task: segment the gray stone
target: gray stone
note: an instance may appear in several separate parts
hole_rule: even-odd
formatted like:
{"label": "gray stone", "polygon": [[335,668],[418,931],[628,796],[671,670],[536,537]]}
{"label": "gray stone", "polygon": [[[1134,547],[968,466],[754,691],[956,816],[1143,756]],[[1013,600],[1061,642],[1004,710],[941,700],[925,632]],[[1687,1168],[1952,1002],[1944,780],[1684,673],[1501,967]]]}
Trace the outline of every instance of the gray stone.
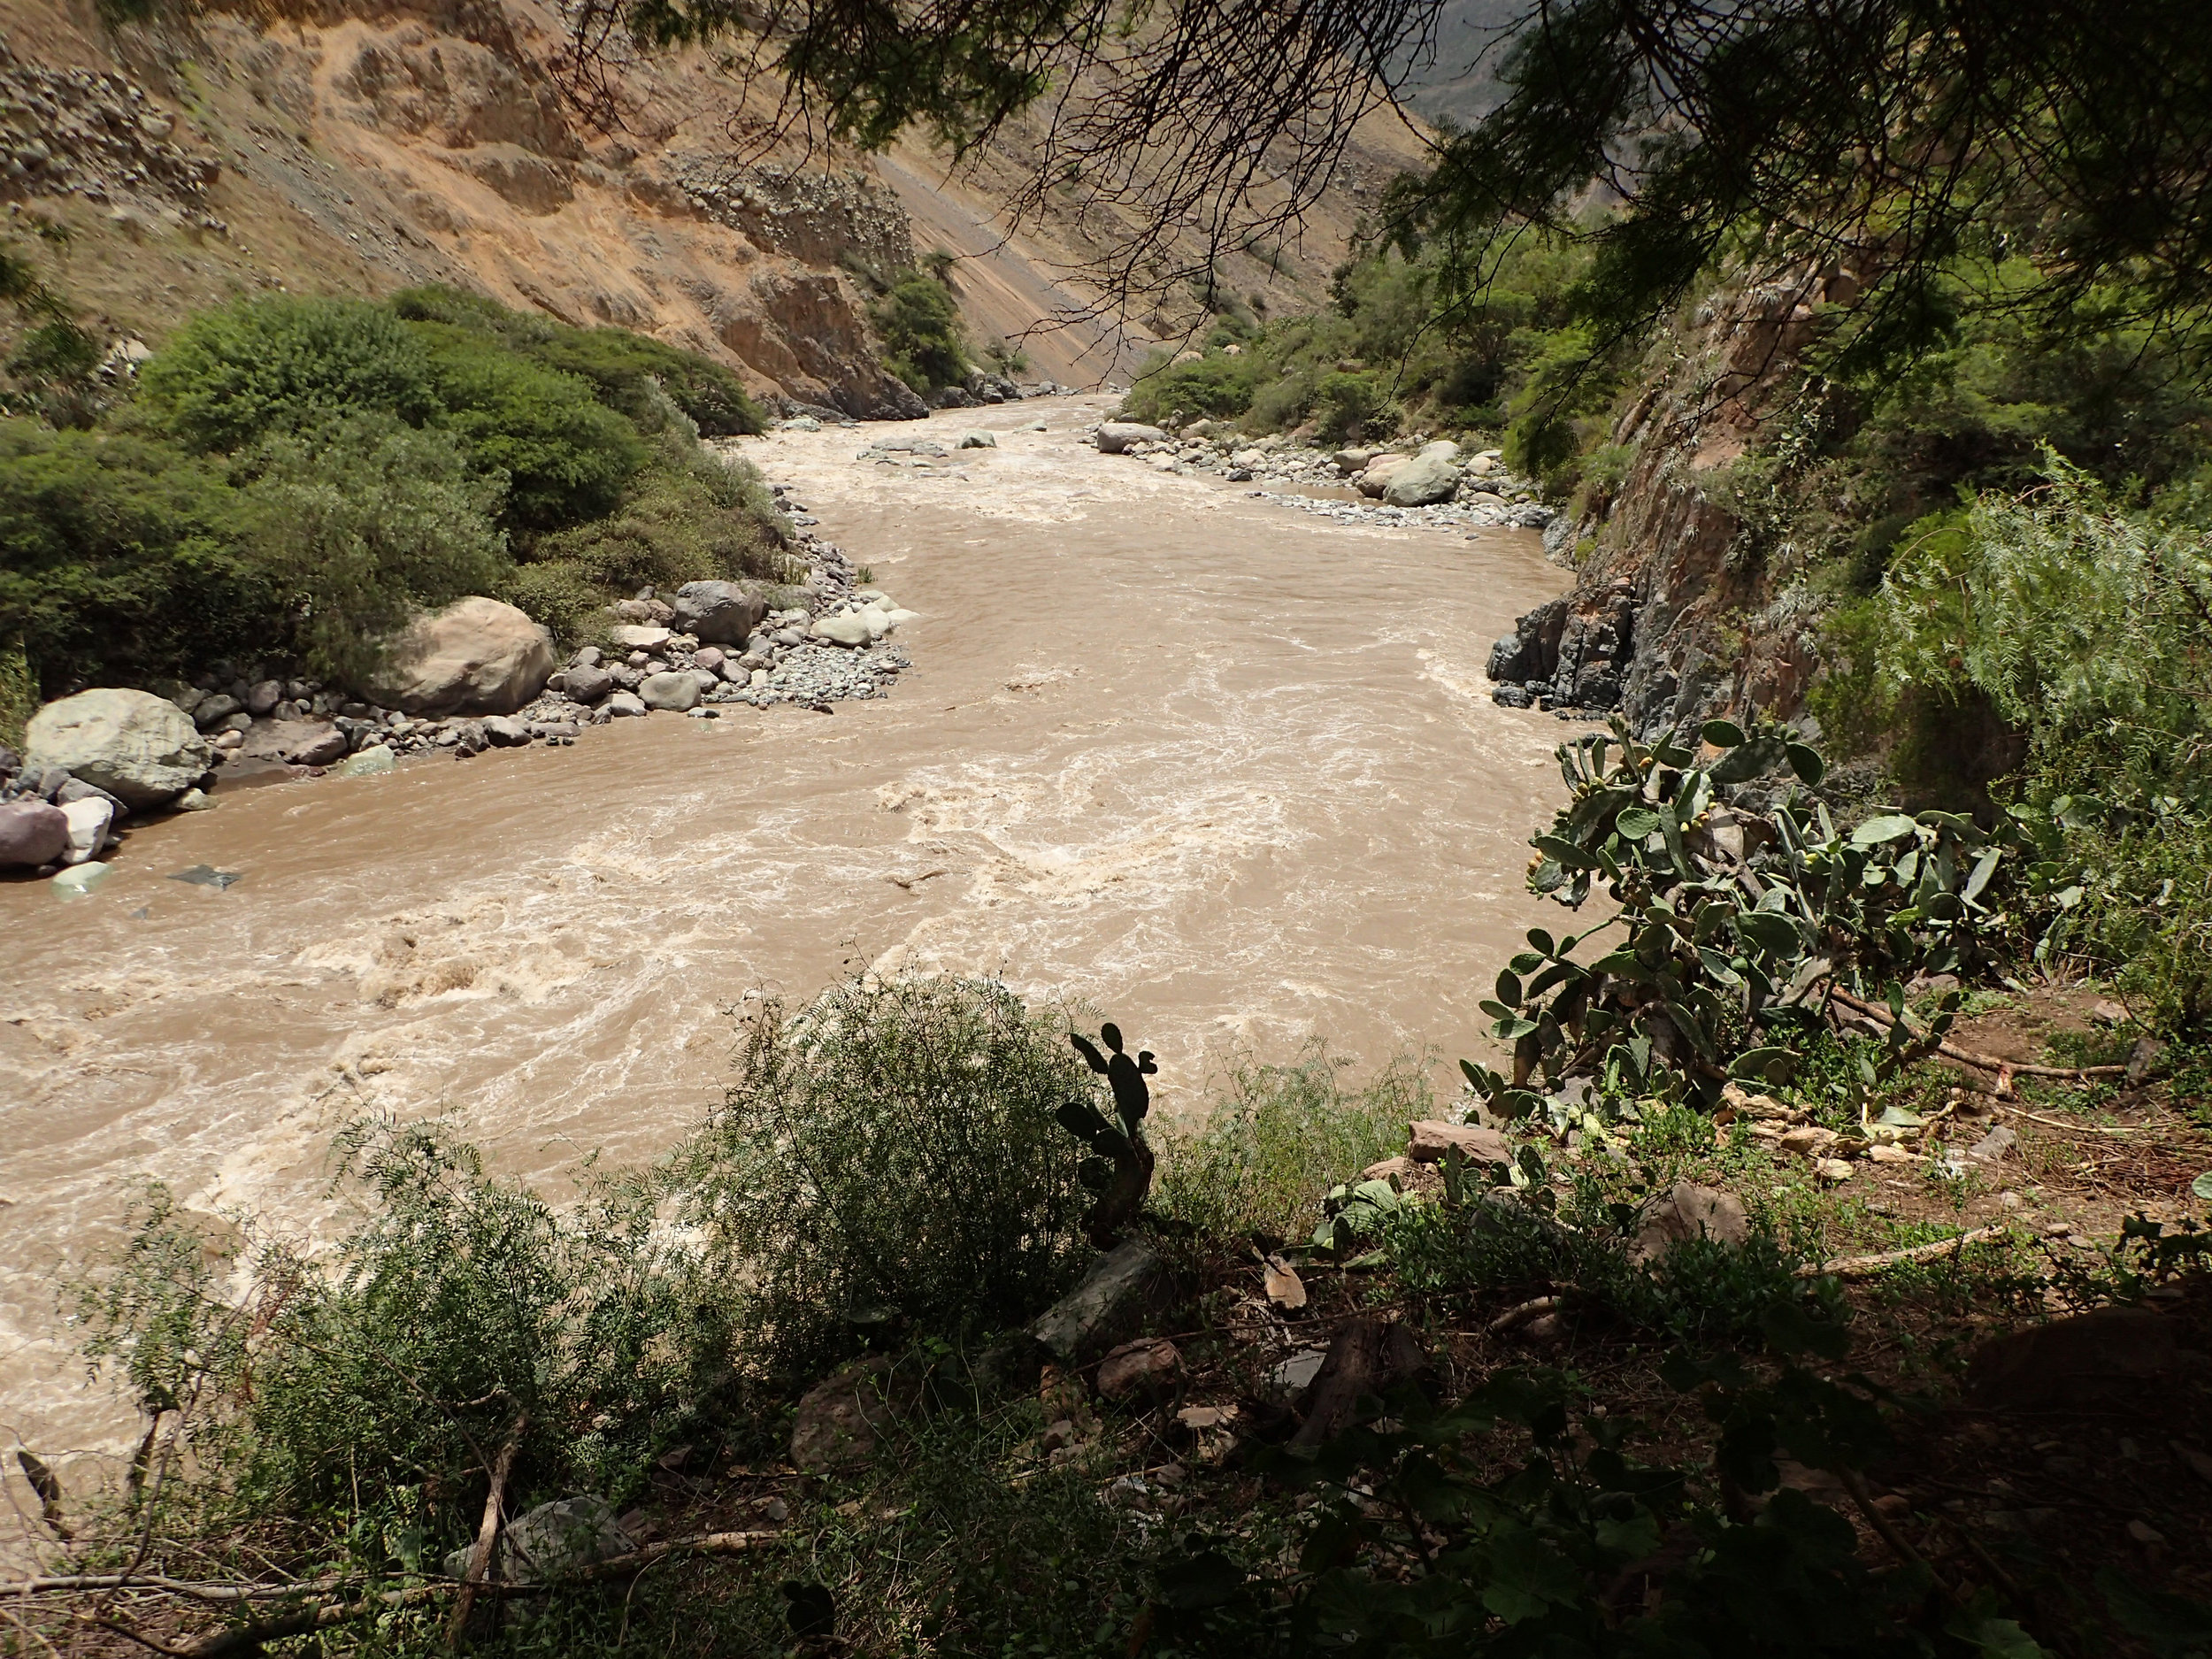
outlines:
{"label": "gray stone", "polygon": [[186,791],[173,803],[175,810],[181,812],[204,811],[215,810],[219,803],[197,787]]}
{"label": "gray stone", "polygon": [[863,613],[849,612],[842,614],[818,618],[809,631],[811,637],[845,646],[855,647],[865,645],[879,635],[879,630],[872,630]]}
{"label": "gray stone", "polygon": [[639,687],[639,695],[646,708],[668,711],[687,712],[697,704],[702,691],[698,681],[691,672],[670,671],[649,675]]}
{"label": "gray stone", "polygon": [[488,717],[482,723],[483,736],[490,745],[497,747],[526,747],[533,739],[533,727],[513,716]]}
{"label": "gray stone", "polygon": [[306,766],[327,766],[345,758],[349,746],[346,733],[334,726],[323,726],[292,743],[284,757],[290,764]]}
{"label": "gray stone", "polygon": [[35,868],[58,860],[70,849],[71,826],[64,810],[39,801],[17,801],[0,804],[0,866]]}
{"label": "gray stone", "polygon": [[1402,507],[1422,506],[1448,501],[1458,488],[1459,470],[1451,457],[1425,449],[1391,472],[1380,493],[1385,503]]}
{"label": "gray stone", "polygon": [[204,729],[215,726],[243,709],[242,702],[224,693],[219,693],[204,698],[192,712],[192,718],[199,727]]}
{"label": "gray stone", "polygon": [[603,705],[605,712],[612,718],[644,717],[649,711],[646,703],[634,693],[628,691],[618,691],[610,695]]}
{"label": "gray stone", "polygon": [[972,429],[964,434],[956,447],[962,449],[994,449],[997,447],[995,437],[991,432],[981,429]]}
{"label": "gray stone", "polygon": [[548,739],[572,739],[578,735],[580,728],[576,722],[566,720],[543,720],[531,723],[529,730],[534,736]]}
{"label": "gray stone", "polygon": [[894,1371],[888,1361],[879,1356],[845,1366],[809,1390],[797,1404],[790,1445],[791,1462],[803,1471],[817,1472],[866,1462],[875,1449],[879,1433],[892,1426],[916,1401],[911,1384]]}
{"label": "gray stone", "polygon": [[470,596],[419,618],[386,647],[384,661],[362,688],[373,702],[415,715],[511,714],[538,695],[556,666],[550,639],[545,629],[516,607],[488,597]]}
{"label": "gray stone", "polygon": [[1140,442],[1165,442],[1169,435],[1157,426],[1129,422],[1108,422],[1101,425],[1096,434],[1096,447],[1102,453],[1117,454],[1125,453],[1132,445]]}
{"label": "gray stone", "polygon": [[100,687],[46,705],[32,718],[26,733],[26,765],[33,769],[61,768],[137,810],[163,805],[198,780],[212,762],[211,747],[188,718],[170,701],[140,690]]}
{"label": "gray stone", "polygon": [[1416,1163],[1443,1163],[1450,1148],[1456,1147],[1471,1167],[1478,1169],[1497,1163],[1510,1163],[1514,1157],[1511,1147],[1501,1133],[1491,1128],[1439,1120],[1425,1120],[1409,1123],[1407,1156]]}
{"label": "gray stone", "polygon": [[1064,1364],[1084,1364],[1129,1336],[1168,1280],[1164,1260],[1141,1240],[1131,1238],[1097,1259],[1079,1286],[1037,1319],[1030,1328],[1038,1341]]}
{"label": "gray stone", "polygon": [[565,694],[575,701],[588,705],[596,703],[612,689],[615,682],[612,674],[603,668],[594,664],[571,667],[566,673]]}
{"label": "gray stone", "polygon": [[687,583],[679,588],[675,603],[674,626],[706,644],[740,644],[766,617],[768,606],[759,595],[742,584],[722,580],[703,580]]}
{"label": "gray stone", "polygon": [[117,818],[127,816],[127,805],[113,795],[82,780],[72,777],[53,794],[53,804],[65,807],[73,801],[96,798],[106,801],[113,810]]}
{"label": "gray stone", "polygon": [[1747,1241],[1750,1226],[1744,1204],[1731,1194],[1691,1182],[1677,1181],[1666,1193],[1646,1204],[1641,1225],[1631,1251],[1631,1259],[1642,1263],[1663,1257],[1680,1241],[1702,1237],[1735,1248]]}
{"label": "gray stone", "polygon": [[571,659],[570,667],[598,667],[603,662],[603,653],[597,646],[585,646],[578,650]]}
{"label": "gray stone", "polygon": [[342,774],[349,777],[377,774],[394,771],[396,762],[396,754],[388,744],[377,743],[359,749],[347,759],[341,770]]}
{"label": "gray stone", "polygon": [[[503,1531],[489,1576],[505,1583],[548,1582],[600,1562],[632,1553],[635,1546],[616,1524],[611,1507],[595,1495],[565,1498],[535,1507],[512,1520]],[[466,1574],[472,1547],[448,1553],[442,1563],[449,1577],[458,1578]]]}
{"label": "gray stone", "polygon": [[252,685],[246,699],[246,706],[249,712],[257,718],[269,716],[284,695],[281,683],[273,680],[266,680]]}
{"label": "gray stone", "polygon": [[60,808],[68,823],[69,848],[63,856],[63,863],[73,865],[85,863],[97,856],[109,840],[109,832],[113,818],[113,807],[106,798],[97,795],[73,800]]}
{"label": "gray stone", "polygon": [[726,659],[725,654],[718,647],[708,646],[703,648],[694,654],[693,667],[705,671],[711,674],[718,674]]}

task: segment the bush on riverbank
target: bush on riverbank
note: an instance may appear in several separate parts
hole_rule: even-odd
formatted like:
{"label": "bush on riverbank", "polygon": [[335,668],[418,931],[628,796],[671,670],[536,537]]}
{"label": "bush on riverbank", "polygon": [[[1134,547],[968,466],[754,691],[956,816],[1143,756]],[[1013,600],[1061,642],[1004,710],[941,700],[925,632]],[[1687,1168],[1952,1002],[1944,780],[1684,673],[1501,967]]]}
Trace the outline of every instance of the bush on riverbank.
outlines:
{"label": "bush on riverbank", "polygon": [[567,638],[595,632],[608,601],[704,577],[781,578],[787,530],[755,471],[703,450],[699,433],[758,430],[761,419],[735,378],[715,364],[618,330],[576,330],[446,289],[419,289],[383,303],[276,296],[235,303],[195,318],[145,365],[134,395],[111,403],[90,430],[58,432],[25,416],[0,420],[0,641],[18,641],[46,695],[88,680],[127,684],[191,674],[219,657],[296,662],[317,677],[360,683],[382,634],[412,611],[473,592],[511,597]]}

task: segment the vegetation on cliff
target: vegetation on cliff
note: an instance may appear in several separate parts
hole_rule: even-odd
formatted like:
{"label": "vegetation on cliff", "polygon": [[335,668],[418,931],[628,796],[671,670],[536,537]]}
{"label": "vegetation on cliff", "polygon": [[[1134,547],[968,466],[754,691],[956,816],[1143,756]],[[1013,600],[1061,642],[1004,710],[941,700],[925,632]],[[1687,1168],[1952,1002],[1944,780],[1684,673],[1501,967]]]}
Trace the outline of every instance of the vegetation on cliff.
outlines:
{"label": "vegetation on cliff", "polygon": [[784,529],[757,475],[703,450],[700,435],[759,430],[761,417],[734,378],[717,365],[621,330],[572,328],[448,289],[413,289],[382,303],[285,297],[242,301],[192,319],[137,374],[99,379],[86,364],[68,401],[26,399],[0,423],[0,640],[17,641],[49,695],[88,680],[120,684],[191,672],[224,656],[288,654],[319,676],[357,682],[383,636],[414,610],[475,592],[507,597],[570,637],[593,628],[607,600],[703,577],[780,576]]}

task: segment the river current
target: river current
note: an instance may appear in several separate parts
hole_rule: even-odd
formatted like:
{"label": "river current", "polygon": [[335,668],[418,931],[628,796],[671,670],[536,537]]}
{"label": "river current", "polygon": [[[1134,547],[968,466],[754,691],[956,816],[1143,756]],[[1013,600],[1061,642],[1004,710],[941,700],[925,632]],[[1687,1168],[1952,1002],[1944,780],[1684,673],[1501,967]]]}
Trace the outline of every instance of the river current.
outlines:
{"label": "river current", "polygon": [[[618,722],[576,742],[222,794],[220,808],[137,830],[96,893],[66,902],[37,880],[0,887],[0,1434],[55,1458],[113,1445],[129,1425],[70,1354],[56,1295],[63,1278],[111,1245],[134,1182],[157,1177],[190,1207],[311,1233],[325,1222],[331,1133],[365,1111],[448,1115],[499,1168],[553,1179],[592,1148],[632,1161],[666,1147],[718,1098],[748,993],[799,999],[856,967],[999,975],[1032,999],[1082,1001],[1159,1053],[1163,1110],[1191,1113],[1237,1059],[1292,1059],[1316,1036],[1370,1068],[1402,1053],[1431,1056],[1445,1088],[1456,1056],[1486,1049],[1478,1001],[1540,907],[1522,888],[1526,838],[1557,803],[1559,721],[1493,705],[1482,670],[1490,642],[1563,582],[1530,531],[1460,533],[1345,525],[1252,498],[1247,488],[1094,453],[1078,435],[1106,404],[1089,397],[938,416],[907,435],[994,428],[1000,444],[925,471],[855,458],[898,427],[775,434],[744,447],[897,602],[923,614],[897,635],[916,664],[885,700]],[[200,864],[242,873],[227,889],[168,879]]]}

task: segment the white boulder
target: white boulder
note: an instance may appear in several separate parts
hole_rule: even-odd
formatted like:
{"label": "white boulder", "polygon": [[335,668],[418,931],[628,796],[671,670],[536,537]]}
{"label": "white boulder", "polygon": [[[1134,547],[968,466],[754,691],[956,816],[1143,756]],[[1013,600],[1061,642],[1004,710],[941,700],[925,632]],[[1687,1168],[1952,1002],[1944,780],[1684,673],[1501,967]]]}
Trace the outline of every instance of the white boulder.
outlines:
{"label": "white boulder", "polygon": [[1160,427],[1132,422],[1105,422],[1098,427],[1095,442],[1097,449],[1103,454],[1122,454],[1137,442],[1165,442],[1169,434]]}
{"label": "white boulder", "polygon": [[512,714],[537,695],[556,667],[556,660],[549,633],[517,607],[487,597],[471,595],[421,618],[387,646],[384,663],[362,688],[372,703],[418,716]]}
{"label": "white boulder", "polygon": [[25,764],[32,772],[58,767],[118,798],[134,810],[164,805],[196,782],[211,764],[211,748],[189,718],[171,701],[142,690],[97,687],[44,706],[31,720],[26,732]]}

